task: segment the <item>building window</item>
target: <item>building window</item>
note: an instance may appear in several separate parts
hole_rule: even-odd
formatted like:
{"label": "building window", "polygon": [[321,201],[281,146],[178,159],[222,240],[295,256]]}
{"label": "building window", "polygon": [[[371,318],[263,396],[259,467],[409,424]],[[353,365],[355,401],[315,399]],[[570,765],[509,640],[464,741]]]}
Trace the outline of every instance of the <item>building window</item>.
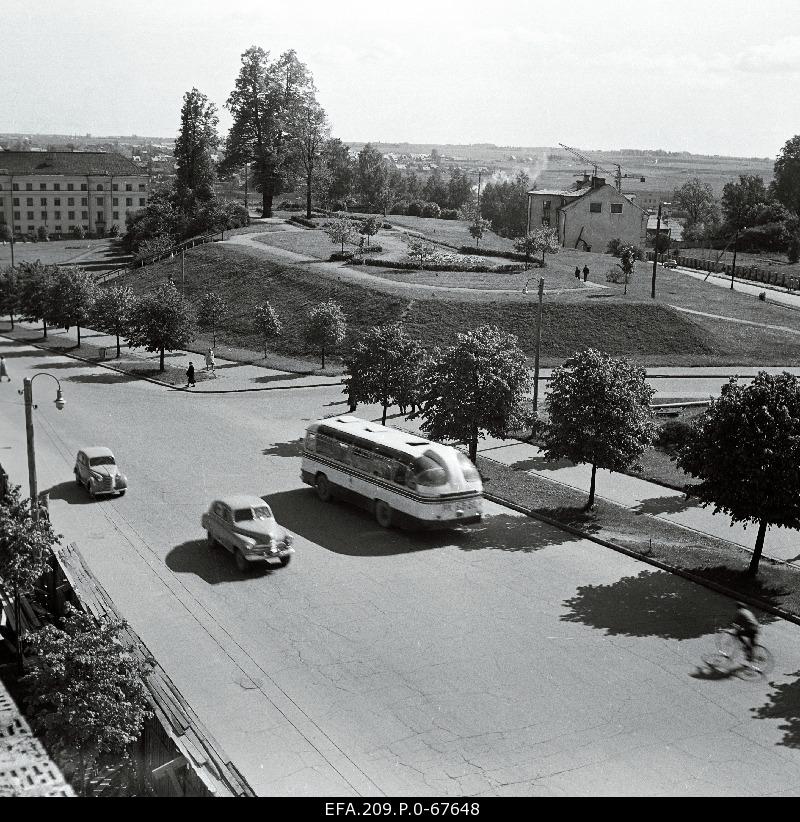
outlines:
{"label": "building window", "polygon": [[544,200],[542,203],[542,207],[543,211],[547,211],[550,210],[551,206],[551,201],[549,200]]}
{"label": "building window", "polygon": [[40,183],[40,190],[46,190],[46,183]]}
{"label": "building window", "polygon": [[96,191],[103,191],[104,189],[104,188],[103,184],[99,184],[98,183]]}
{"label": "building window", "polygon": [[141,206],[145,206],[146,202],[146,198],[139,198],[139,205]]}
{"label": "building window", "polygon": [[[4,201],[3,198],[0,198],[0,206],[2,206],[4,205]],[[1,215],[0,215],[1,218],[3,216]]]}
{"label": "building window", "polygon": [[29,206],[33,206],[33,198],[26,198],[26,205]]}
{"label": "building window", "polygon": [[611,214],[621,214],[623,211],[623,205],[620,203],[611,203]]}
{"label": "building window", "polygon": [[54,198],[53,204],[55,205],[53,206],[60,206],[61,204],[61,199],[59,198]]}
{"label": "building window", "polygon": [[590,213],[602,213],[602,203],[598,202],[590,202]]}
{"label": "building window", "polygon": [[97,197],[96,200],[97,205],[100,206],[104,205],[104,198],[102,197]]}
{"label": "building window", "polygon": [[125,191],[131,191],[133,190],[132,185],[131,183],[126,183],[125,186]]}
{"label": "building window", "polygon": [[68,198],[67,199],[67,205],[69,206],[73,206],[75,198],[74,197],[70,197]]}
{"label": "building window", "polygon": [[132,198],[126,198],[126,206],[132,206],[133,201]]}
{"label": "building window", "polygon": [[145,191],[146,189],[146,185],[144,184],[139,184],[138,186],[138,190],[141,191]]}
{"label": "building window", "polygon": [[81,198],[81,205],[84,206],[88,205],[88,198]]}
{"label": "building window", "polygon": [[29,211],[27,213],[27,219],[29,220],[33,220],[35,219],[34,214],[34,213],[35,212]]}
{"label": "building window", "polygon": [[13,217],[15,221],[20,221],[21,219],[21,212],[17,211],[13,212]]}
{"label": "building window", "polygon": [[118,202],[119,198],[112,198],[112,205],[114,206],[118,206]]}
{"label": "building window", "polygon": [[118,184],[112,184],[112,189],[113,191],[117,191],[119,187],[118,188]]}
{"label": "building window", "polygon": [[19,189],[19,184],[15,183],[14,183],[12,187],[14,191],[18,191]]}
{"label": "building window", "polygon": [[56,220],[60,220],[61,218],[61,212],[59,211],[55,211],[54,214],[54,219]]}
{"label": "building window", "polygon": [[33,189],[32,183],[26,183],[26,190],[28,191],[32,191]]}
{"label": "building window", "polygon": [[82,218],[80,219],[88,220],[88,211],[82,211]]}
{"label": "building window", "polygon": [[112,217],[112,219],[117,220],[119,219],[119,213],[118,211],[114,211]]}
{"label": "building window", "polygon": [[54,183],[54,191],[60,191],[60,183]]}
{"label": "building window", "polygon": [[47,213],[46,211],[42,211],[41,214],[41,220],[45,222],[47,221]]}
{"label": "building window", "polygon": [[88,187],[86,183],[82,183],[80,187],[81,192],[82,191],[84,191],[88,190]]}
{"label": "building window", "polygon": [[42,206],[46,206],[47,204],[47,199],[43,197],[44,198],[40,198],[40,205]]}
{"label": "building window", "polygon": [[28,232],[32,234],[35,232],[36,228],[34,225],[28,225]]}
{"label": "building window", "polygon": [[104,223],[105,221],[103,212],[96,212],[96,222],[100,223]]}
{"label": "building window", "polygon": [[72,183],[68,183],[67,186],[67,190],[69,191],[73,191],[74,189],[74,184]]}
{"label": "building window", "polygon": [[13,203],[11,203],[15,206],[19,206],[20,204],[20,198],[16,197],[14,198],[13,199]]}
{"label": "building window", "polygon": [[62,232],[62,227],[59,223],[59,225],[55,225],[54,230],[55,232],[60,233]]}
{"label": "building window", "polygon": [[75,219],[75,212],[73,211],[69,211],[68,214],[68,220],[70,221],[74,221]]}

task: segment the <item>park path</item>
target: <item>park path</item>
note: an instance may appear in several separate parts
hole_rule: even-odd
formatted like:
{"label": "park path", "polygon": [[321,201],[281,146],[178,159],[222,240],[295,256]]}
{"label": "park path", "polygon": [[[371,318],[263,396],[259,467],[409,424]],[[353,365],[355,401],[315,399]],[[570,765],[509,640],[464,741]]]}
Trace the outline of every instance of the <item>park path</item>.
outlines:
{"label": "park path", "polygon": [[800,335],[800,329],[779,325],[767,324],[700,311],[686,308],[670,304],[670,307],[679,312],[730,322],[793,334]]}

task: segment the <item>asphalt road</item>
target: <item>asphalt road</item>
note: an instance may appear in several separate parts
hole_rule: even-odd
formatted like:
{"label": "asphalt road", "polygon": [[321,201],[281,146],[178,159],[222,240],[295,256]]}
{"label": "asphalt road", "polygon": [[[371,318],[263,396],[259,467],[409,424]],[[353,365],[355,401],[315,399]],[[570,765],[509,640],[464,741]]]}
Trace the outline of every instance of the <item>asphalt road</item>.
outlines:
{"label": "asphalt road", "polygon": [[[323,505],[299,480],[298,440],[308,420],[343,409],[339,387],[206,396],[172,391],[31,349],[20,349],[0,341],[16,381],[0,385],[0,461],[18,483],[26,485],[24,411],[16,391],[23,375],[45,370],[62,380],[68,405],[60,414],[53,405],[55,384],[43,377],[34,384],[37,464],[41,489],[51,488],[51,512],[57,530],[78,544],[93,570],[215,736],[260,794],[427,795],[800,795],[800,628],[766,617],[764,639],[778,662],[768,682],[719,676],[701,663],[716,627],[730,621],[733,606],[724,598],[631,559],[495,506],[487,506],[487,521],[471,531],[429,535],[382,531],[367,515],[343,505]],[[265,494],[280,521],[297,536],[295,556],[287,569],[240,574],[229,556],[208,550],[198,519],[212,497],[236,489]],[[93,502],[73,484],[72,463],[78,447],[108,444],[130,478],[130,491],[122,498]]]}

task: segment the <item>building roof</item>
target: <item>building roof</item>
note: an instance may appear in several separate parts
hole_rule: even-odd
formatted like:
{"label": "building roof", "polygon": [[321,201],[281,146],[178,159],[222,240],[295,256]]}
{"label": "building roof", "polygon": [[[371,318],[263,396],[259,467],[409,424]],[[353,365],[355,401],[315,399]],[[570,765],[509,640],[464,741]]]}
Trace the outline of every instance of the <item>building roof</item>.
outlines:
{"label": "building roof", "polygon": [[581,197],[590,189],[580,189],[582,190],[574,189],[562,190],[552,189],[536,189],[528,192],[528,194],[537,195],[572,197]]}
{"label": "building roof", "polygon": [[0,174],[19,175],[61,175],[65,176],[88,175],[104,175],[109,174],[130,176],[147,174],[130,160],[117,153],[103,152],[80,152],[58,151],[37,152],[27,151],[4,151],[0,160]]}

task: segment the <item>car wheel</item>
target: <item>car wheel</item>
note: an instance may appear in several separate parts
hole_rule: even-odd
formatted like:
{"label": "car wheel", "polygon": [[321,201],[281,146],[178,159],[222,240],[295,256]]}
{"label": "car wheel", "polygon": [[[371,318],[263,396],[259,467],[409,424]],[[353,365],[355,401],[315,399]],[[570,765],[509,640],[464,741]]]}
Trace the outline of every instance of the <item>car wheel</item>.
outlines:
{"label": "car wheel", "polygon": [[92,499],[96,499],[96,493],[94,483],[90,480],[87,485],[87,489],[89,494]]}
{"label": "car wheel", "polygon": [[324,502],[330,501],[332,496],[331,491],[330,484],[327,478],[324,474],[318,474],[315,481],[315,486],[316,492],[320,500]]}
{"label": "car wheel", "polygon": [[213,549],[218,548],[219,544],[213,536],[210,531],[207,531],[207,544],[209,548]]}
{"label": "car wheel", "polygon": [[238,549],[235,553],[235,559],[237,567],[240,572],[244,572],[248,570],[251,565],[241,552]]}
{"label": "car wheel", "polygon": [[284,567],[288,566],[291,560],[291,554],[280,558],[280,563],[282,567]]}
{"label": "car wheel", "polygon": [[379,525],[384,528],[389,528],[392,523],[392,509],[388,504],[381,500],[375,500],[374,510],[375,518]]}
{"label": "car wheel", "polygon": [[124,489],[119,491],[119,495],[120,497],[125,495],[126,491],[126,489]]}
{"label": "car wheel", "polygon": [[82,486],[82,482],[79,474],[76,470],[74,473],[76,485],[80,487]]}

